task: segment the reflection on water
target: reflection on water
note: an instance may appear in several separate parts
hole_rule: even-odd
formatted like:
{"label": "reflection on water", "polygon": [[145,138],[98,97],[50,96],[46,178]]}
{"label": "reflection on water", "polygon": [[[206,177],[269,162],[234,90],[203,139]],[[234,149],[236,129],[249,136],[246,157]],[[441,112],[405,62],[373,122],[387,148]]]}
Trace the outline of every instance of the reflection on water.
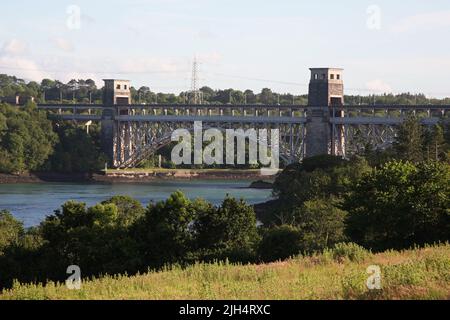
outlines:
{"label": "reflection on water", "polygon": [[246,189],[250,182],[246,180],[217,180],[167,181],[153,181],[145,184],[98,184],[64,183],[20,184],[12,184],[0,185],[0,210],[7,209],[27,227],[39,224],[46,216],[51,214],[65,202],[69,200],[84,202],[90,206],[116,195],[129,195],[146,205],[151,201],[158,201],[166,199],[172,192],[179,190],[183,192],[190,198],[203,198],[214,204],[220,204],[226,195],[244,199],[251,204],[259,203],[269,200],[271,196],[271,190]]}

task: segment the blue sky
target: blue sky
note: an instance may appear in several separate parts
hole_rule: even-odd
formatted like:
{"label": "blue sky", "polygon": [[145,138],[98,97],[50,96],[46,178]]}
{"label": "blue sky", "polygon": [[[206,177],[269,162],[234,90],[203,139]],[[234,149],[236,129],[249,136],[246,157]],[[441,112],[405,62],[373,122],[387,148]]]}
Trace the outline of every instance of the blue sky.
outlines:
{"label": "blue sky", "polygon": [[[341,67],[345,69],[345,84],[347,94],[393,92],[423,92],[436,97],[450,96],[450,2],[446,0],[389,0],[345,0],[341,1],[259,0],[164,0],[54,1],[46,0],[34,1],[17,0],[0,3],[0,73],[14,74],[29,80],[41,80],[44,76],[65,81],[75,78],[92,78],[98,82],[105,78],[124,78],[132,80],[134,86],[148,85],[153,91],[178,92],[189,89],[193,56],[197,56],[200,63],[200,84],[216,88],[232,88],[260,90],[266,86],[280,92],[306,93],[310,67],[325,66]],[[72,8],[81,10],[81,20],[77,23],[77,13]]]}

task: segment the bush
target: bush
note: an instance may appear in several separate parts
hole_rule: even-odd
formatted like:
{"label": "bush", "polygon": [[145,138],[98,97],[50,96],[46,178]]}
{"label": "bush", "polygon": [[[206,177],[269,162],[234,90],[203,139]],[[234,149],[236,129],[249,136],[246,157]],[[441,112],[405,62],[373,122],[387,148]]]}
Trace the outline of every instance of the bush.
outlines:
{"label": "bush", "polygon": [[23,226],[21,222],[17,221],[9,212],[5,211],[0,211],[0,256],[5,249],[11,245],[15,244],[17,245],[24,232]]}
{"label": "bush", "polygon": [[209,258],[206,260],[217,259],[222,260],[227,258],[232,262],[249,262],[255,258],[255,252],[260,239],[258,234],[256,216],[253,208],[242,200],[237,200],[233,198],[227,197],[219,207],[206,207],[200,211],[194,226],[196,237],[197,249],[208,252]]}
{"label": "bush", "polygon": [[368,256],[370,252],[364,248],[354,243],[337,243],[331,251],[334,260],[340,262],[344,262],[342,261],[348,260],[352,262],[361,262],[365,260]]}
{"label": "bush", "polygon": [[345,226],[344,221],[347,213],[337,207],[338,203],[332,199],[327,200],[319,199],[315,199],[313,200],[307,201],[300,207],[295,209],[293,214],[294,220],[293,226],[297,227],[302,237],[301,246],[302,244],[302,251],[309,253],[322,250],[346,239],[344,234]]}
{"label": "bush", "polygon": [[424,163],[416,165],[408,162],[393,161],[367,174],[356,184],[352,187],[343,206],[348,211],[347,228],[347,235],[355,242],[373,250],[382,251],[388,249],[404,249],[416,245],[423,245],[428,243],[443,242],[450,240],[449,208],[450,204],[450,165],[437,162]]}
{"label": "bush", "polygon": [[293,226],[285,225],[281,225],[265,231],[259,247],[259,255],[264,262],[271,262],[286,259],[293,256],[298,255],[301,251],[302,246],[301,242],[302,236],[299,230]]}

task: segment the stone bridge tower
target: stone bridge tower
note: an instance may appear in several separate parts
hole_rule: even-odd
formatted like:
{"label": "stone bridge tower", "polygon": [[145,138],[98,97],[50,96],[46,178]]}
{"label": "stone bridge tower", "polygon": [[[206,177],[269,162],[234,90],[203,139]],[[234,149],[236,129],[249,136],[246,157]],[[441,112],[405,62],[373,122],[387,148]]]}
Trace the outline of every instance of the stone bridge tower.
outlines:
{"label": "stone bridge tower", "polygon": [[[309,157],[326,154],[343,155],[343,131],[335,134],[329,119],[333,116],[331,106],[340,106],[344,104],[344,96],[343,69],[337,68],[311,68],[311,77],[309,87],[308,105],[306,131],[305,156]],[[343,116],[342,112],[338,111],[334,116],[339,117]],[[337,144],[335,136],[342,136]]]}
{"label": "stone bridge tower", "polygon": [[105,108],[103,110],[101,125],[101,132],[102,148],[112,162],[114,160],[115,143],[114,139],[117,129],[115,124],[114,117],[119,114],[118,106],[122,106],[131,104],[131,100],[130,81],[126,80],[106,79],[104,80],[103,97],[103,104]]}

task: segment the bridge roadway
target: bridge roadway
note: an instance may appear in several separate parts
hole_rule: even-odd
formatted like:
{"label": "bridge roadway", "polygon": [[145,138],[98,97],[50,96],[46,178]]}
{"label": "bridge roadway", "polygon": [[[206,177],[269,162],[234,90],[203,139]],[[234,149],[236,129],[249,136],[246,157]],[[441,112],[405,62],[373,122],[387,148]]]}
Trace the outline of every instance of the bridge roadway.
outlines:
{"label": "bridge roadway", "polygon": [[[121,122],[166,122],[170,123],[199,121],[208,122],[243,123],[300,124],[307,123],[310,109],[318,109],[300,105],[249,105],[231,104],[220,105],[152,104],[139,104],[108,106],[97,104],[39,104],[37,108],[50,111],[49,117],[54,120],[99,121],[109,119]],[[352,125],[399,125],[408,114],[414,114],[420,117],[423,124],[432,125],[441,121],[450,122],[450,106],[446,105],[348,105],[328,108],[330,112],[329,120],[330,124],[341,125],[345,124]]]}

